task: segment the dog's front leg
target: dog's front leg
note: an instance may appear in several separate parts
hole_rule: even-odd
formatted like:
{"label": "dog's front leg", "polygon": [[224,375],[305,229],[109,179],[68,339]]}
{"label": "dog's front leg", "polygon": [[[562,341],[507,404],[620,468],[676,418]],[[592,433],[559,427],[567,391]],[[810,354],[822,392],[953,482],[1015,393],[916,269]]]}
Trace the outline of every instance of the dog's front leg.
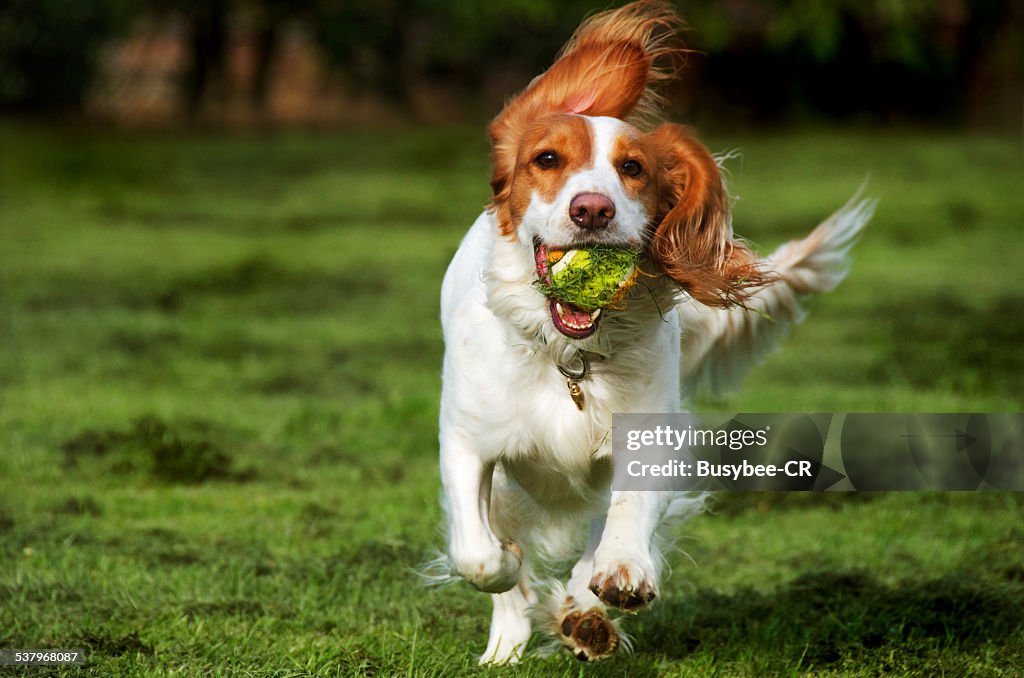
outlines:
{"label": "dog's front leg", "polygon": [[652,539],[668,504],[667,492],[615,491],[612,495],[601,539],[594,556],[594,567],[589,589],[607,604],[627,611],[634,611],[654,600],[659,593],[657,559],[652,549]]}
{"label": "dog's front leg", "polygon": [[508,592],[518,581],[523,555],[519,546],[513,542],[499,539],[490,526],[490,506],[492,478],[495,466],[495,460],[486,460],[467,446],[454,441],[441,446],[441,475],[446,498],[449,527],[449,549],[455,567],[459,574],[477,589],[492,593]]}

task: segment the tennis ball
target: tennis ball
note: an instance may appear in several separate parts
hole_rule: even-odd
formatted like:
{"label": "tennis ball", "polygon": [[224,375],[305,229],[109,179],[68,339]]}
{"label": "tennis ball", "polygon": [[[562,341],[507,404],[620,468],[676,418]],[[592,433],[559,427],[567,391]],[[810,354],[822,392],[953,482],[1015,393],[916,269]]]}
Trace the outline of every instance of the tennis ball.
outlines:
{"label": "tennis ball", "polygon": [[563,252],[555,250],[546,252],[546,273],[538,283],[538,287],[545,296],[569,303],[587,311],[603,308],[621,301],[637,277],[637,262],[639,253],[635,250],[604,246],[595,246],[570,250]]}

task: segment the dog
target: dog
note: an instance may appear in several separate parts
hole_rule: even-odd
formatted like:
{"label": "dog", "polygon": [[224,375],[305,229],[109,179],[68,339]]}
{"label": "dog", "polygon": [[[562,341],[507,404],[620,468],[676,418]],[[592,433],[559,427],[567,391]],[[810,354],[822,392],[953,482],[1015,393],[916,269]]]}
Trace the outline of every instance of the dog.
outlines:
{"label": "dog", "polygon": [[[845,275],[847,253],[871,215],[874,203],[856,197],[802,240],[788,243],[761,260],[732,232],[729,196],[716,158],[682,125],[648,123],[660,106],[656,88],[673,77],[681,48],[673,41],[681,22],[666,5],[644,0],[584,20],[551,67],[510,101],[488,127],[492,148],[492,200],[464,238],[445,275],[440,296],[445,348],[439,434],[443,505],[447,518],[448,558],[453,575],[492,595],[493,613],[483,665],[520,661],[535,625],[551,634],[580,661],[603,659],[629,646],[629,641],[609,609],[634,613],[659,597],[659,527],[702,510],[706,497],[698,493],[612,491],[612,413],[681,412],[684,393],[733,385],[801,314],[801,298],[833,289]],[[596,244],[640,249],[643,284],[634,284],[619,304],[590,312],[558,299],[548,299],[537,288],[546,251]]]}

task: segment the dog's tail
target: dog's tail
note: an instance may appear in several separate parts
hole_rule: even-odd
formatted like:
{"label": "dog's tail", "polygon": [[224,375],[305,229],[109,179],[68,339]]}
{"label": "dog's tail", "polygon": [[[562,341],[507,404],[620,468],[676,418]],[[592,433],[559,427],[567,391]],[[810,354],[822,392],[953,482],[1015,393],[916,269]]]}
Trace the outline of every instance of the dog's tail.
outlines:
{"label": "dog's tail", "polygon": [[682,327],[681,350],[681,377],[684,395],[691,397],[698,394],[717,395],[734,388],[757,360],[774,347],[789,326],[803,318],[802,298],[812,294],[831,291],[842,281],[848,270],[847,254],[872,216],[876,203],[874,199],[863,199],[859,191],[848,203],[824,221],[806,238],[786,243],[760,262],[764,269],[775,273],[779,278],[758,291],[742,306],[716,310],[691,301],[676,306]]}

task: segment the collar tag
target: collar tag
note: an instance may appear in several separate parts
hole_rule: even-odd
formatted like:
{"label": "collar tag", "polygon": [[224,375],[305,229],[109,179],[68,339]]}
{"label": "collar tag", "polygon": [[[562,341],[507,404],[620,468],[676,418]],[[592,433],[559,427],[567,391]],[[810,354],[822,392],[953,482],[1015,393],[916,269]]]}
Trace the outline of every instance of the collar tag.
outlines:
{"label": "collar tag", "polygon": [[571,398],[579,411],[583,411],[585,403],[585,396],[582,388],[579,383],[583,379],[587,376],[589,369],[589,363],[584,352],[578,352],[577,357],[581,364],[581,368],[577,371],[571,371],[561,365],[556,365],[560,373],[567,378],[567,387]]}
{"label": "collar tag", "polygon": [[585,397],[582,389],[578,382],[574,379],[570,378],[567,383],[569,394],[573,401],[579,411],[583,411],[585,403]]}

